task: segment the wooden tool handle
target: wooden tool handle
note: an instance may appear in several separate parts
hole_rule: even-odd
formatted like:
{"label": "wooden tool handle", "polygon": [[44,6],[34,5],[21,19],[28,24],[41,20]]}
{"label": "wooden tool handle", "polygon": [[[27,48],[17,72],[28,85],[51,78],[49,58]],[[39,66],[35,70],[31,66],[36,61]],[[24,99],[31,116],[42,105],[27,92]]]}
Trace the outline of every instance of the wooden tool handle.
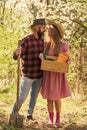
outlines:
{"label": "wooden tool handle", "polygon": [[[19,54],[17,61],[17,113],[19,109],[19,94],[20,82],[20,56]],[[18,42],[18,48],[20,45],[19,40]]]}

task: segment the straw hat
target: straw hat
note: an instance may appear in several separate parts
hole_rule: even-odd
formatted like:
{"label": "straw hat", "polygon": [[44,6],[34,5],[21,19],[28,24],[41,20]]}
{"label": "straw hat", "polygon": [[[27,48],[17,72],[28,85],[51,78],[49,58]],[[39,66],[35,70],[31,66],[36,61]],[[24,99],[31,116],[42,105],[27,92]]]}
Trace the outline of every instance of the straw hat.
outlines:
{"label": "straw hat", "polygon": [[48,21],[49,26],[50,25],[52,25],[59,31],[60,35],[61,40],[64,36],[64,31],[62,25],[59,23],[57,23],[52,21]]}

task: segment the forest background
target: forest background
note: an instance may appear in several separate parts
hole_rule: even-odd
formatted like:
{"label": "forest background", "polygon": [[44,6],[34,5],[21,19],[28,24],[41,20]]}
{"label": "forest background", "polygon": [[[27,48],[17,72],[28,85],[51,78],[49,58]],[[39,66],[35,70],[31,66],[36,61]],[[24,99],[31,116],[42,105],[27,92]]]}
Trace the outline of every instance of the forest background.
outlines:
{"label": "forest background", "polygon": [[[58,21],[61,22],[65,31],[65,35],[63,40],[64,42],[68,42],[69,46],[69,52],[72,59],[72,62],[69,68],[69,71],[67,75],[72,93],[72,99],[77,101],[81,103],[85,101],[87,101],[87,0],[30,0],[32,1],[26,0],[0,0],[0,93],[1,91],[0,97],[2,101],[3,97],[5,93],[5,95],[13,92],[14,94],[16,84],[17,76],[17,62],[12,59],[13,52],[16,48],[18,44],[18,40],[29,33],[30,33],[30,28],[28,27],[32,24],[33,19],[42,17],[47,19],[48,20]],[[2,114],[1,110],[0,114]]]}

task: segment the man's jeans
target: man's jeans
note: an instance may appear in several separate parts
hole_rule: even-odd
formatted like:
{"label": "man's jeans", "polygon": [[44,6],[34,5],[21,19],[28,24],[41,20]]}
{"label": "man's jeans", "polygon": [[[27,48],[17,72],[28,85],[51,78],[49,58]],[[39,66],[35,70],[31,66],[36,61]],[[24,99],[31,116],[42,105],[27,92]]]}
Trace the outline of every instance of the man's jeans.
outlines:
{"label": "man's jeans", "polygon": [[[19,99],[19,109],[20,109],[23,103],[27,97],[29,93],[31,87],[30,99],[28,111],[28,114],[31,115],[33,114],[34,109],[38,95],[40,89],[41,83],[42,78],[38,79],[30,79],[26,77],[23,76],[22,78],[22,82],[21,87]],[[16,111],[16,103],[15,103],[13,108],[12,113],[15,113]]]}

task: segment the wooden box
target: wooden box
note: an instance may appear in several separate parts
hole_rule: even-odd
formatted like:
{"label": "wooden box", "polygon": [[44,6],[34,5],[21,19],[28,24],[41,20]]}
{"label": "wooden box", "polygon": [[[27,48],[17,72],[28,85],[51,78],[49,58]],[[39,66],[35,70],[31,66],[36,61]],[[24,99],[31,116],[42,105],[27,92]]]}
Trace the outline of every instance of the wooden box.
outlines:
{"label": "wooden box", "polygon": [[41,70],[43,70],[55,72],[66,73],[68,72],[68,67],[70,66],[66,63],[59,62],[55,61],[47,60],[42,60],[41,66]]}

